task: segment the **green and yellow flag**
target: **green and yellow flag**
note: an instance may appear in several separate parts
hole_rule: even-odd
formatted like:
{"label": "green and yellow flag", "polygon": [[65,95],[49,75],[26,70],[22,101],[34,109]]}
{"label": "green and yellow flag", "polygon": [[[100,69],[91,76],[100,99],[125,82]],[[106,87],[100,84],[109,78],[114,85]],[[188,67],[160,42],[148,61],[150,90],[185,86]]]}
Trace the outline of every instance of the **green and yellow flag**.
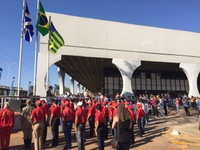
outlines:
{"label": "green and yellow flag", "polygon": [[52,22],[51,21],[51,26],[50,30],[51,28],[50,37],[50,47],[49,45],[50,50],[54,55],[60,47],[64,45],[64,41],[62,37],[58,32],[54,26]]}
{"label": "green and yellow flag", "polygon": [[44,36],[47,34],[48,34],[49,30],[49,25],[48,20],[45,13],[44,9],[40,1],[39,2],[38,14],[37,25],[36,26],[39,32]]}

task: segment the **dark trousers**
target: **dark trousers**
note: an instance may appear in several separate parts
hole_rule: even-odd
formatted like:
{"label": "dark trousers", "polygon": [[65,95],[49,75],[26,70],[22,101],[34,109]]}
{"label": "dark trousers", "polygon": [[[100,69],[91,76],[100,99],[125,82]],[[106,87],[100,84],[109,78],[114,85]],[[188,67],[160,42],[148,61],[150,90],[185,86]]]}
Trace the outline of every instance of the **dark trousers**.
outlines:
{"label": "dark trousers", "polygon": [[52,144],[53,146],[57,146],[58,144],[58,137],[59,131],[58,133],[60,120],[59,118],[54,118],[52,122],[51,130],[52,130],[53,139]]}
{"label": "dark trousers", "polygon": [[142,119],[140,118],[138,118],[138,135],[141,136],[142,136],[142,135],[144,132],[142,126]]}
{"label": "dark trousers", "polygon": [[42,139],[44,144],[46,142],[47,132],[47,121],[44,126],[43,135]]}
{"label": "dark trousers", "polygon": [[97,131],[98,137],[98,149],[100,150],[104,150],[104,129],[105,127],[104,123],[101,123],[101,125],[100,123]]}
{"label": "dark trousers", "polygon": [[64,129],[63,127],[64,131],[66,145],[65,148],[67,149],[71,148],[72,144],[71,143],[71,133],[73,122],[74,121],[66,121],[63,123]]}
{"label": "dark trousers", "polygon": [[105,122],[104,130],[105,128],[104,132],[105,130],[104,138],[107,139],[108,137],[108,119],[109,121],[108,117]]}
{"label": "dark trousers", "polygon": [[76,134],[78,146],[78,150],[84,150],[85,149],[83,137],[84,127],[85,129],[85,124],[79,124],[77,127],[77,133]]}
{"label": "dark trousers", "polygon": [[165,117],[166,115],[167,117],[168,112],[167,111],[167,106],[164,106]]}
{"label": "dark trousers", "polygon": [[94,136],[94,126],[95,128],[94,123],[94,116],[90,116],[89,120],[88,118],[90,129],[90,135],[89,133],[90,137],[92,137]]}
{"label": "dark trousers", "polygon": [[155,108],[152,104],[152,107],[153,115],[155,115]]}
{"label": "dark trousers", "polygon": [[155,114],[157,117],[159,113],[157,107],[154,107]]}
{"label": "dark trousers", "polygon": [[133,142],[135,141],[134,132],[134,121],[132,121],[132,127],[130,129],[130,141]]}
{"label": "dark trousers", "polygon": [[185,112],[187,116],[190,116],[190,113],[187,106],[186,108],[184,105]]}

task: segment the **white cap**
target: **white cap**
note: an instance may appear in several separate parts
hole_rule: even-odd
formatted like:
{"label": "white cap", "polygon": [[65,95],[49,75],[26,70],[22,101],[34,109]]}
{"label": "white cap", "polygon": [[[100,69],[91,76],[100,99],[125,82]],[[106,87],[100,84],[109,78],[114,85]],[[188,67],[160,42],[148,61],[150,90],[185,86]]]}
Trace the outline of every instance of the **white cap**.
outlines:
{"label": "white cap", "polygon": [[83,103],[82,102],[78,102],[77,104],[78,106],[82,106]]}
{"label": "white cap", "polygon": [[90,103],[92,101],[90,100],[89,99],[87,103]]}

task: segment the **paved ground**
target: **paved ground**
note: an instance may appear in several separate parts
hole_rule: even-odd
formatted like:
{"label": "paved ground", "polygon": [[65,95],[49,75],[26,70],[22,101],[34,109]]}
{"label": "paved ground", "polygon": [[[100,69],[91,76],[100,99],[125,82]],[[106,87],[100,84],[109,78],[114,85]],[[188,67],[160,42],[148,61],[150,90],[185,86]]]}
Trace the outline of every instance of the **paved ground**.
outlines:
{"label": "paved ground", "polygon": [[[193,116],[187,117],[184,113],[182,108],[181,116],[177,116],[175,111],[173,110],[172,109],[169,116],[161,117],[157,119],[153,116],[150,117],[150,121],[146,129],[144,137],[142,138],[136,136],[134,145],[133,143],[130,149],[139,150],[167,150],[171,148],[173,150],[199,150],[200,148],[200,132],[198,128],[198,116],[196,111],[192,110],[190,110],[192,115]],[[12,134],[11,139],[10,146],[10,150],[22,150],[23,144],[23,136],[21,131],[17,131]],[[51,140],[50,136],[51,134],[50,130],[48,128],[48,136],[47,143],[45,143],[44,148],[50,150],[62,150],[65,144],[64,141],[64,135],[60,132],[59,146],[55,148],[49,148],[48,145],[50,144]],[[97,141],[97,137],[93,137],[95,138],[87,139],[87,140],[85,144],[86,146],[85,145],[86,150],[94,150],[98,149]],[[105,150],[112,150],[111,146],[110,145],[110,141],[113,137],[109,135],[109,139],[105,141]],[[72,150],[77,150],[77,144],[74,139],[72,145]],[[178,135],[173,135],[171,134],[173,130],[177,130],[182,134]],[[137,132],[137,128],[135,126],[135,132]]]}

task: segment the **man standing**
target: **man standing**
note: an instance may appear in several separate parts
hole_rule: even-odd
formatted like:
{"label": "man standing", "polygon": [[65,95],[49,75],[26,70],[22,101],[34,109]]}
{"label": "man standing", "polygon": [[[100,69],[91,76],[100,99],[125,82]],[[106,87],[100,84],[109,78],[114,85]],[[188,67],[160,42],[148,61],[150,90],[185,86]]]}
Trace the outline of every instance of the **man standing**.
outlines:
{"label": "man standing", "polygon": [[52,106],[53,106],[51,112],[50,120],[50,124],[53,136],[53,140],[50,146],[53,147],[58,146],[58,139],[59,131],[58,133],[60,120],[61,114],[61,110],[59,106],[58,105],[58,101],[54,100],[53,99]]}
{"label": "man standing", "polygon": [[0,128],[1,132],[0,130],[1,136],[1,149],[3,150],[7,150],[9,149],[10,137],[12,130],[12,129],[14,126],[15,118],[14,111],[10,109],[10,106],[8,102],[6,102],[4,106],[4,109],[1,111],[0,116]]}
{"label": "man standing", "polygon": [[45,101],[46,100],[41,100],[41,105],[42,103],[41,109],[42,107],[45,116],[44,121],[44,126],[43,135],[42,140],[43,138],[43,143],[47,142],[46,141],[47,134],[47,130],[48,122],[47,122],[49,114],[49,108]]}
{"label": "man standing", "polygon": [[24,148],[26,149],[30,148],[31,144],[32,136],[32,124],[30,119],[32,111],[34,108],[35,107],[31,106],[31,100],[29,99],[26,100],[26,105],[22,110],[20,118],[21,124],[22,129],[24,137]]}
{"label": "man standing", "polygon": [[84,114],[82,108],[82,102],[78,102],[77,105],[77,109],[75,113],[75,121],[74,125],[77,138],[78,146],[78,150],[83,150],[85,149],[83,137],[83,134],[85,126],[85,119]]}
{"label": "man standing", "polygon": [[94,135],[94,129],[95,115],[95,105],[92,103],[88,103],[89,105],[88,115],[87,119],[89,123],[90,130],[90,134],[89,135],[91,139]]}
{"label": "man standing", "polygon": [[53,91],[53,87],[51,86],[49,86],[49,88],[46,93],[47,100],[47,104],[50,106],[52,103],[54,95]]}
{"label": "man standing", "polygon": [[33,110],[31,114],[31,118],[30,118],[32,122],[33,127],[34,143],[34,149],[37,150],[42,150],[43,148],[43,144],[42,140],[44,125],[44,119],[45,115],[42,108],[41,107],[41,102],[42,101],[38,100],[36,102],[36,108],[34,109]]}

